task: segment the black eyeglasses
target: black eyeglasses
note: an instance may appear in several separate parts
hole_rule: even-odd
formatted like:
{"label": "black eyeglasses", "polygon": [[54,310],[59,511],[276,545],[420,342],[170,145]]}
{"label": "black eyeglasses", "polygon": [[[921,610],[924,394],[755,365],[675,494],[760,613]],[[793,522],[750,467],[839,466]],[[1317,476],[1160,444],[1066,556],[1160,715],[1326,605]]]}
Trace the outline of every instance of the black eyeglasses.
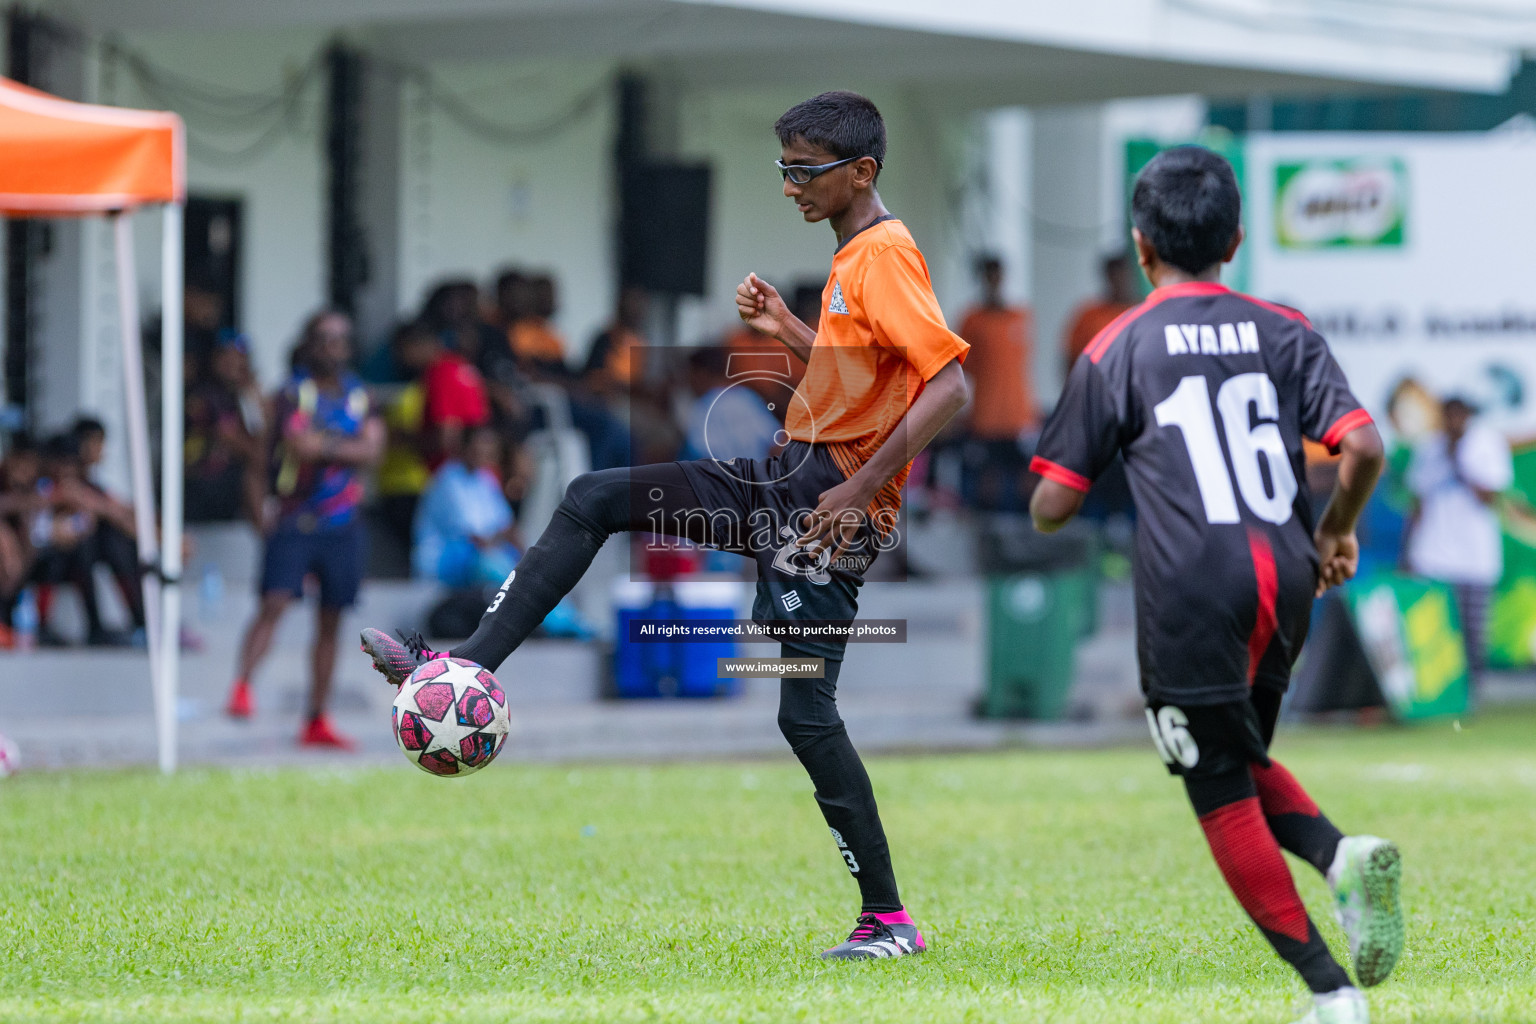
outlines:
{"label": "black eyeglasses", "polygon": [[806,184],[816,177],[842,165],[861,159],[861,157],[853,157],[819,165],[801,165],[785,164],[782,159],[776,160],[775,164],[780,171],[781,177],[801,185]]}

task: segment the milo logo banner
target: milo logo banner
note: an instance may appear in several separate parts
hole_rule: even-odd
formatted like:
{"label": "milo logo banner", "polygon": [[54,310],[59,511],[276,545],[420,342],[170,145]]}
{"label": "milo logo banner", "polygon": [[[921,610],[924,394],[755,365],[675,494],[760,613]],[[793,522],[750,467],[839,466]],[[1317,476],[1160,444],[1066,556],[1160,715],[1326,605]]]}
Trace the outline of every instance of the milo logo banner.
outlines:
{"label": "milo logo banner", "polygon": [[1404,161],[1394,157],[1280,162],[1274,166],[1274,238],[1278,246],[1290,250],[1329,247],[1399,247],[1403,244],[1407,173]]}

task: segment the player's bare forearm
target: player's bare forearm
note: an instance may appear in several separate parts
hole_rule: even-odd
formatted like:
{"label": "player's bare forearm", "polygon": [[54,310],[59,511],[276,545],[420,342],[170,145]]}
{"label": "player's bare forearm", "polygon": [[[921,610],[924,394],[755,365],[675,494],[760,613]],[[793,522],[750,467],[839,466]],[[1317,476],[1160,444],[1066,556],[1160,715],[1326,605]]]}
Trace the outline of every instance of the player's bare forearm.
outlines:
{"label": "player's bare forearm", "polygon": [[1375,426],[1367,424],[1347,434],[1340,443],[1341,457],[1338,479],[1328,506],[1321,518],[1314,534],[1318,555],[1318,577],[1315,594],[1320,597],[1329,588],[1341,585],[1354,577],[1359,565],[1359,547],[1355,527],[1378,478],[1385,460],[1384,448]]}
{"label": "player's bare forearm", "polygon": [[969,388],[958,360],[952,360],[929,379],[895,430],[867,462],[849,479],[859,479],[867,490],[871,498],[919,454],[923,451],[944,426],[966,405],[969,397]]}
{"label": "player's bare forearm", "polygon": [[1041,479],[1031,497],[1030,512],[1035,528],[1042,533],[1053,533],[1061,529],[1079,512],[1086,497],[1085,493],[1050,479]]}
{"label": "player's bare forearm", "polygon": [[808,363],[816,335],[815,331],[793,314],[788,314],[786,319],[782,322],[780,330],[774,335],[797,358],[804,363]]}
{"label": "player's bare forearm", "polygon": [[1341,457],[1337,482],[1327,507],[1319,521],[1318,532],[1339,535],[1352,533],[1381,473],[1385,459],[1384,445],[1375,426],[1368,423],[1346,434],[1340,443]]}

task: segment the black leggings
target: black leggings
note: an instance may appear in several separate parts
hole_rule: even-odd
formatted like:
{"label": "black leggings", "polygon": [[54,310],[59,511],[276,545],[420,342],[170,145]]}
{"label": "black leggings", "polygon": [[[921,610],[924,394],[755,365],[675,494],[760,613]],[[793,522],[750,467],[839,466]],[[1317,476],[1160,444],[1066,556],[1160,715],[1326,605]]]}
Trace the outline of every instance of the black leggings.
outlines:
{"label": "black leggings", "polygon": [[[669,463],[585,473],[572,482],[544,533],[523,557],[470,638],[450,653],[496,670],[582,577],[608,536],[625,531],[665,533],[699,543],[712,543],[710,517],[697,515],[700,502],[679,463]],[[817,801],[847,867],[860,886],[864,912],[896,912],[901,906],[887,844],[868,776],[837,711],[835,696],[841,660],[828,658],[824,679],[786,679],[781,683],[780,728],[813,781]],[[785,656],[806,656],[785,646]]]}
{"label": "black leggings", "polygon": [[[841,855],[860,888],[863,912],[886,913],[902,909],[889,851],[869,776],[849,737],[836,705],[836,685],[842,664],[841,660],[825,659],[826,676],[821,679],[782,679],[778,726],[815,785],[815,797]],[[785,645],[781,651],[784,657],[805,656]]]}

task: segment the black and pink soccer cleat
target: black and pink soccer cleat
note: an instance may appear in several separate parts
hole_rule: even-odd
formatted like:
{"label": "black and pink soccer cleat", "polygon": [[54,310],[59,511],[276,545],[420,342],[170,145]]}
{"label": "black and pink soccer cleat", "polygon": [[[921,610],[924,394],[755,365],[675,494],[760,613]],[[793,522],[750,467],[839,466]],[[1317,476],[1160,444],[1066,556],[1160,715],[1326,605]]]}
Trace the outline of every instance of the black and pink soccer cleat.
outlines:
{"label": "black and pink soccer cleat", "polygon": [[821,953],[823,959],[865,959],[895,957],[918,954],[926,950],[926,944],[912,919],[903,908],[901,912],[884,914],[864,913],[858,917],[856,926],[846,941]]}
{"label": "black and pink soccer cleat", "polygon": [[399,641],[382,631],[371,627],[361,630],[361,650],[371,657],[375,669],[383,675],[389,683],[399,687],[418,666],[434,659],[447,656],[447,652],[435,652],[428,648],[419,633],[413,633],[409,637],[398,631]]}

